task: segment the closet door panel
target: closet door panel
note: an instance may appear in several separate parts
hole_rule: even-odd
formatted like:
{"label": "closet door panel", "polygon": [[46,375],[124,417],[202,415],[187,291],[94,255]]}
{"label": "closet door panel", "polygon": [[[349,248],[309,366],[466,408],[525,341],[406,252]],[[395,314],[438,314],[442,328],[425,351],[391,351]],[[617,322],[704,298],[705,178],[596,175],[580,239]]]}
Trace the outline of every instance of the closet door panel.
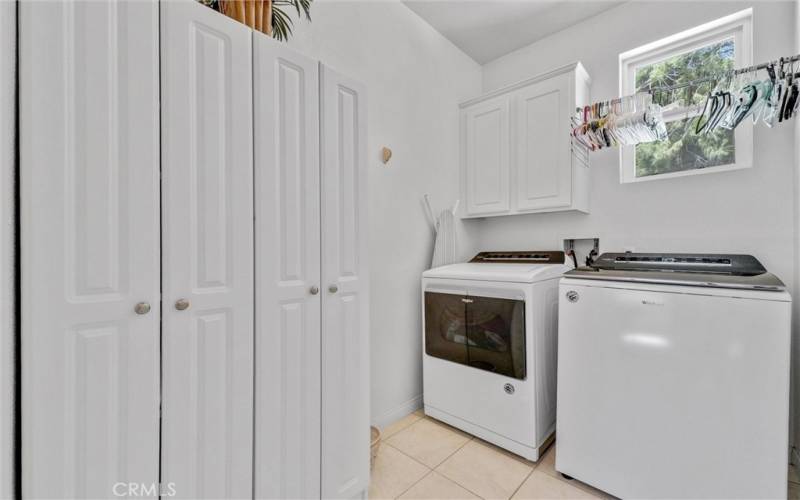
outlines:
{"label": "closet door panel", "polygon": [[173,484],[179,498],[243,498],[252,496],[253,356],[253,202],[251,30],[246,27],[192,0],[161,2],[162,54],[162,88],[163,292],[164,296],[163,351],[162,482]]}
{"label": "closet door panel", "polygon": [[509,196],[509,96],[501,96],[465,109],[462,113],[462,130],[463,160],[465,164],[465,193],[468,215],[492,214],[508,211],[510,207]]}
{"label": "closet door panel", "polygon": [[23,496],[27,498],[111,498],[133,482],[149,488],[158,484],[159,386],[159,294],[158,21],[157,2],[102,1],[22,2],[20,25],[20,124],[22,248],[22,450]]}
{"label": "closet door panel", "polygon": [[368,305],[366,189],[366,96],[365,87],[321,65],[321,105],[322,239],[323,312],[322,331],[322,498],[350,498],[367,489],[369,481],[369,310]]}
{"label": "closet door panel", "polygon": [[256,320],[255,497],[260,498],[313,498],[320,496],[320,301],[319,110],[318,66],[316,62],[297,54],[262,34],[254,33],[255,132],[256,226]]}
{"label": "closet door panel", "polygon": [[569,136],[562,132],[567,129],[568,118],[572,109],[569,104],[569,89],[571,74],[566,74],[531,85],[517,92],[515,96],[516,122],[516,141],[517,149],[515,158],[516,190],[516,210],[532,210],[568,206],[572,200],[571,165]]}
{"label": "closet door panel", "polygon": [[18,186],[16,178],[17,169],[16,132],[17,98],[16,88],[17,60],[16,54],[17,42],[17,4],[3,1],[0,5],[0,75],[0,498],[17,498],[21,492],[15,480],[16,458],[19,441],[15,433],[19,404],[15,389],[18,377],[16,372],[18,339],[17,326],[18,319],[17,309],[19,302],[16,285],[19,274],[16,262],[18,256],[16,220],[18,212],[16,197]]}

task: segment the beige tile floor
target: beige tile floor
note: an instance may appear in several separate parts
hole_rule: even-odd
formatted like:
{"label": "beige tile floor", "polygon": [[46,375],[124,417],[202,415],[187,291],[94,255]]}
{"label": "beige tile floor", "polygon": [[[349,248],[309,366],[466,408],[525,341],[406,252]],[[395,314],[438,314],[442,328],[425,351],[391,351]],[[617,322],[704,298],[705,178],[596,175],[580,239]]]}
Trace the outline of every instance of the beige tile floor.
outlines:
{"label": "beige tile floor", "polygon": [[[382,429],[380,450],[373,469],[369,495],[371,499],[558,499],[571,499],[614,498],[576,480],[566,481],[555,469],[555,446],[551,446],[537,463],[531,462],[438,421],[425,416],[420,410]],[[788,499],[800,500],[800,474],[791,466],[789,473]]]}

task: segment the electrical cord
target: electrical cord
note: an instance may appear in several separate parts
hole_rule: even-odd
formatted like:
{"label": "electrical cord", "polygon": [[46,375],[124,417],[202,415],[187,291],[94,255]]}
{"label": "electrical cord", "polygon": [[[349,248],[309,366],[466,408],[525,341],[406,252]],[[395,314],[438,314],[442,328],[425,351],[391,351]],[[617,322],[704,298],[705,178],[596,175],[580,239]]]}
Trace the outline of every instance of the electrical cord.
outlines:
{"label": "electrical cord", "polygon": [[567,253],[567,255],[571,257],[573,261],[574,267],[575,268],[577,269],[578,267],[578,263],[576,255],[574,251],[575,250],[568,250]]}

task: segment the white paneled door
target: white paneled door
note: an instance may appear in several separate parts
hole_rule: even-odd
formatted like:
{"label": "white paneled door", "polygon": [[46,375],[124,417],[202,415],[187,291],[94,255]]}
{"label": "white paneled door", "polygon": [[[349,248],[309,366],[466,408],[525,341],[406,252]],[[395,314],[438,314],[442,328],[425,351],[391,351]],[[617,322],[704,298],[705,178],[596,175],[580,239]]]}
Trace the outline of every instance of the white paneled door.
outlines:
{"label": "white paneled door", "polygon": [[[572,73],[566,73],[533,84],[522,89],[515,95],[516,127],[514,128],[516,151],[513,173],[515,180],[516,209],[520,211],[569,206],[572,200],[572,183],[571,152],[568,134],[563,132],[569,128],[568,118],[570,114],[570,88],[575,85],[569,81],[575,78]],[[546,120],[541,117],[553,117]]]}
{"label": "white paneled door", "polygon": [[462,143],[463,148],[461,161],[465,163],[462,182],[464,183],[468,215],[492,214],[509,210],[510,206],[509,181],[510,161],[510,146],[509,97],[503,95],[462,111],[461,125]]}
{"label": "white paneled door", "polygon": [[366,119],[366,93],[363,86],[321,64],[320,76],[321,84],[321,122],[322,275],[322,498],[350,498],[365,490],[369,482],[369,322],[367,260]]}
{"label": "white paneled door", "polygon": [[254,33],[255,142],[257,287],[256,292],[256,320],[255,497],[260,498],[318,498],[320,493],[320,245],[318,63],[298,54],[260,33]]}
{"label": "white paneled door", "polygon": [[117,492],[127,493],[129,484],[144,485],[148,491],[137,490],[142,497],[157,496],[159,429],[159,217],[158,10],[157,1],[86,1],[62,2],[20,2],[20,119],[22,287],[22,495],[26,498],[113,498]]}
{"label": "white paneled door", "polygon": [[16,294],[17,270],[16,220],[17,216],[16,197],[17,183],[16,178],[16,82],[17,10],[15,2],[0,2],[0,498],[11,498],[19,495],[19,489],[15,483],[16,451],[18,444],[15,431],[19,403],[15,393],[16,380],[17,316],[16,309],[19,299]]}
{"label": "white paneled door", "polygon": [[161,1],[162,154],[163,340],[162,483],[172,483],[179,498],[250,498],[252,494],[254,272],[253,222],[252,34],[249,28],[192,0]]}

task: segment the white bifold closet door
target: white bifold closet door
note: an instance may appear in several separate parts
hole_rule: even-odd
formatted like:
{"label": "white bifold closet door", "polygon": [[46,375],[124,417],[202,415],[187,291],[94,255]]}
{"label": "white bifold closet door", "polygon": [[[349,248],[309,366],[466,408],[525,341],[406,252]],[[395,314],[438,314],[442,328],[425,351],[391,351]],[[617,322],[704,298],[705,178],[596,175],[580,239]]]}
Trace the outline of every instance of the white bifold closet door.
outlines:
{"label": "white bifold closet door", "polygon": [[321,98],[321,170],[322,286],[322,498],[350,498],[366,490],[369,483],[369,433],[370,421],[369,398],[369,323],[367,247],[367,159],[367,126],[366,91],[362,85],[324,66],[320,64]]}
{"label": "white bifold closet door", "polygon": [[321,410],[320,331],[320,236],[318,63],[259,33],[254,34],[255,138],[257,292],[256,327],[255,494],[256,498],[320,498],[320,414]]}
{"label": "white bifold closet door", "polygon": [[144,498],[157,496],[159,453],[159,117],[158,106],[159,56],[158,5],[156,1],[29,1],[20,3],[20,102],[22,305],[22,495],[26,498],[113,498],[116,492],[128,492],[128,482],[150,487]]}
{"label": "white bifold closet door", "polygon": [[252,496],[253,402],[253,347],[254,309],[252,67],[251,29],[192,0],[161,1],[162,161],[163,317],[162,483],[173,483],[179,498],[248,498]]}
{"label": "white bifold closet door", "polygon": [[255,497],[260,498],[351,498],[365,493],[369,482],[369,360],[366,255],[366,111],[364,90],[360,85],[256,32],[254,39],[255,134],[256,220],[256,328]]}

